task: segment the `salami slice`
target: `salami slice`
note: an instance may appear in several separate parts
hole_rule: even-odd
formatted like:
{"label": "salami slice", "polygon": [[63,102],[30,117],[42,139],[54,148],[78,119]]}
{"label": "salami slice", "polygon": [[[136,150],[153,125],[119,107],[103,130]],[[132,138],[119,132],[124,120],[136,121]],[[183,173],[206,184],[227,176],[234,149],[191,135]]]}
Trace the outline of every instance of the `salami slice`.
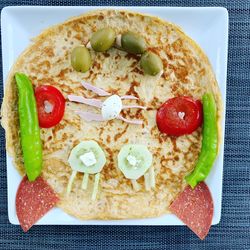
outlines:
{"label": "salami slice", "polygon": [[28,181],[26,175],[21,182],[18,189],[16,197],[16,212],[22,229],[26,232],[42,217],[51,209],[52,209],[59,200],[59,199],[53,190],[42,177],[39,177],[33,182]]}
{"label": "salami slice", "polygon": [[213,214],[213,202],[210,191],[205,183],[201,182],[193,189],[188,185],[184,190],[173,202],[170,206],[170,211],[176,215],[180,219],[202,240],[205,238],[208,233],[211,226]]}

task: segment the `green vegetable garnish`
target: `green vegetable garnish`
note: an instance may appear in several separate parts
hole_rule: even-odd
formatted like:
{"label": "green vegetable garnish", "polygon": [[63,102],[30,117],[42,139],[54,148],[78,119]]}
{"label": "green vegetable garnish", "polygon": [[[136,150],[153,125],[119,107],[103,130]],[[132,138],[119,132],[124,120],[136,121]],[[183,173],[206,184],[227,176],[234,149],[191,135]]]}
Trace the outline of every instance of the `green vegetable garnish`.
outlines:
{"label": "green vegetable garnish", "polygon": [[163,68],[163,65],[160,57],[156,54],[150,51],[148,51],[143,54],[140,61],[140,65],[144,72],[146,74],[154,76],[161,72]]}
{"label": "green vegetable garnish", "polygon": [[141,54],[145,52],[147,47],[147,45],[145,40],[143,37],[136,33],[128,31],[128,32],[123,33],[121,37],[121,46],[126,52],[134,54]]}
{"label": "green vegetable garnish", "polygon": [[73,148],[70,154],[68,161],[73,171],[69,179],[68,185],[66,191],[67,195],[69,195],[72,189],[72,185],[76,176],[77,172],[84,173],[81,186],[82,190],[86,190],[88,187],[89,174],[95,174],[94,184],[92,196],[92,200],[95,200],[98,192],[98,188],[100,177],[100,173],[106,162],[106,157],[104,152],[97,142],[92,140],[88,141],[83,141]]}
{"label": "green vegetable garnish", "polygon": [[91,46],[95,51],[100,52],[104,52],[111,48],[114,43],[116,37],[115,32],[112,28],[104,28],[95,32],[92,36],[90,40]]}
{"label": "green vegetable garnish", "polygon": [[16,81],[18,90],[18,107],[20,128],[21,144],[23,154],[25,170],[29,181],[33,181],[40,175],[42,168],[42,146],[40,136],[40,131],[37,111],[36,102],[33,89],[32,84],[29,78],[25,74],[21,73],[16,73],[15,76]]}
{"label": "green vegetable garnish", "polygon": [[125,176],[125,177],[129,179],[136,180],[145,174],[145,172],[149,169],[152,164],[153,158],[151,153],[148,149],[147,146],[138,144],[125,144],[121,149],[118,155],[118,167],[122,172]]}
{"label": "green vegetable garnish", "polygon": [[208,93],[203,95],[202,101],[203,103],[203,122],[202,141],[202,145],[201,152],[199,156],[198,161],[194,170],[185,178],[188,184],[193,188],[200,182],[204,180],[208,175],[212,167],[217,155],[218,140],[217,119],[217,110],[215,101],[212,93]]}

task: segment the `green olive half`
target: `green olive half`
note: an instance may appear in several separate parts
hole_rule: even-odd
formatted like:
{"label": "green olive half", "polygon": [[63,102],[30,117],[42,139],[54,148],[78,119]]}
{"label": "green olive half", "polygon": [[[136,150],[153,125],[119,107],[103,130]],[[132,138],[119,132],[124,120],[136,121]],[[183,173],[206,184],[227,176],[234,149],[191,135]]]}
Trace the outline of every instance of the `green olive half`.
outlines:
{"label": "green olive half", "polygon": [[90,40],[91,46],[95,51],[100,52],[104,52],[111,48],[114,43],[116,37],[115,32],[113,29],[109,28],[104,28],[95,32],[92,36]]}
{"label": "green olive half", "polygon": [[147,47],[145,39],[139,35],[135,33],[129,31],[123,34],[122,33],[121,41],[122,49],[123,49],[128,52],[134,54],[141,54],[145,51]]}
{"label": "green olive half", "polygon": [[158,74],[163,68],[163,65],[161,60],[159,56],[152,52],[148,51],[149,52],[144,53],[141,58],[140,63],[140,65],[144,72],[146,74],[154,76]]}
{"label": "green olive half", "polygon": [[88,71],[92,64],[91,56],[87,48],[83,46],[78,46],[74,48],[71,53],[71,64],[74,69],[79,72],[83,72],[83,73]]}

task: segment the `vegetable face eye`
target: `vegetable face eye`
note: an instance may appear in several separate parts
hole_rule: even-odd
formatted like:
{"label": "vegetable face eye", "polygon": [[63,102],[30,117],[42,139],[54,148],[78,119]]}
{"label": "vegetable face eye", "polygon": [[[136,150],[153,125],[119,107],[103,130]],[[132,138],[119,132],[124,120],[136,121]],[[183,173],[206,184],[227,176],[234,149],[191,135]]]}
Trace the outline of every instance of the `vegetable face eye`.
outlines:
{"label": "vegetable face eye", "polygon": [[174,136],[179,136],[187,134],[190,134],[198,128],[202,123],[202,105],[200,101],[196,101],[189,97],[181,96],[183,97],[176,97],[168,100],[161,106],[157,112],[156,119],[157,125],[160,131],[169,135]]}
{"label": "vegetable face eye", "polygon": [[60,122],[63,117],[65,109],[65,100],[63,96],[60,91],[56,88],[52,86],[48,85],[43,85],[36,88],[35,93],[36,100],[38,112],[39,123],[40,127],[44,128],[48,128],[52,127],[56,125]]}

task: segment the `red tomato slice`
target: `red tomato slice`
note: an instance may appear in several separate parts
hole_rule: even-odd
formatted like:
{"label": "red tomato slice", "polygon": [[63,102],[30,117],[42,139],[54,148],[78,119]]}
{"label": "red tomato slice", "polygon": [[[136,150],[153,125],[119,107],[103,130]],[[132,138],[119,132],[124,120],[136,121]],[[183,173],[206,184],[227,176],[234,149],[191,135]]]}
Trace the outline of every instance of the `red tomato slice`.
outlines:
{"label": "red tomato slice", "polygon": [[56,88],[52,86],[46,85],[42,85],[44,86],[40,86],[35,89],[35,95],[37,104],[38,114],[39,123],[40,127],[45,128],[49,128],[54,126],[60,122],[64,114],[65,106],[65,100],[63,96],[60,91]]}
{"label": "red tomato slice", "polygon": [[161,106],[157,112],[156,119],[157,125],[160,131],[169,135],[178,136],[186,134],[190,134],[198,128],[202,123],[202,105],[200,101],[193,100],[191,97],[181,96],[183,97],[176,97],[168,100]]}

